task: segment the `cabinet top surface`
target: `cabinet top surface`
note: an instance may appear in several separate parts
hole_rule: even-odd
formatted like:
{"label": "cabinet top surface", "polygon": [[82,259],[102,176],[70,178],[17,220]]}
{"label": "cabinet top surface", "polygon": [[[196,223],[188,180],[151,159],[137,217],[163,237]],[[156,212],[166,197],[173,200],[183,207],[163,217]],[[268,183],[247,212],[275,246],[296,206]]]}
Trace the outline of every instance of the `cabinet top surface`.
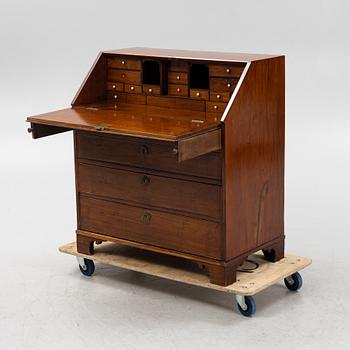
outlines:
{"label": "cabinet top surface", "polygon": [[218,61],[233,62],[248,62],[283,56],[283,55],[262,54],[240,53],[217,52],[213,51],[196,51],[188,50],[166,49],[152,48],[134,47],[129,48],[124,48],[120,49],[103,51],[103,53],[110,54],[132,55],[139,56],[159,57],[177,59],[200,60]]}
{"label": "cabinet top surface", "polygon": [[[106,106],[102,105],[91,107],[78,107],[61,110],[27,118],[27,121],[34,123],[69,128],[92,131],[102,131],[105,133],[110,133],[156,139],[168,141],[175,141],[180,138],[202,133],[219,127],[220,122],[206,121],[206,113],[176,109],[172,109],[142,105],[130,105],[124,104],[119,106],[116,110]],[[189,117],[188,113],[192,114],[190,120]]]}

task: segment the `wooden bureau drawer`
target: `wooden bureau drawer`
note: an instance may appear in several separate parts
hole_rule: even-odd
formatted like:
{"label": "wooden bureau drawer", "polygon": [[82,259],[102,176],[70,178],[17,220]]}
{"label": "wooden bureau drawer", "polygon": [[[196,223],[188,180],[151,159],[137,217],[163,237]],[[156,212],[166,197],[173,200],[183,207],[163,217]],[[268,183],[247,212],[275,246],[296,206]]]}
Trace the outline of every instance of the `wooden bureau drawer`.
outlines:
{"label": "wooden bureau drawer", "polygon": [[210,99],[211,101],[222,102],[228,102],[230,98],[230,92],[210,92]]}
{"label": "wooden bureau drawer", "polygon": [[238,79],[234,78],[210,78],[210,90],[215,91],[227,91],[232,92],[236,86],[238,82]]}
{"label": "wooden bureau drawer", "polygon": [[129,69],[136,70],[141,70],[141,60],[133,58],[125,57],[119,57],[117,58],[109,58],[108,61],[108,67],[111,68]]}
{"label": "wooden bureau drawer", "polygon": [[206,102],[206,108],[207,112],[218,112],[223,113],[225,111],[227,104],[228,103],[216,102]]}
{"label": "wooden bureau drawer", "polygon": [[150,174],[146,172],[140,172],[130,171],[104,166],[83,163],[79,163],[78,168],[78,190],[85,193],[122,200],[128,202],[134,202],[143,205],[158,207],[173,210],[181,211],[207,217],[215,220],[220,221],[220,210],[221,186],[183,180]]}
{"label": "wooden bureau drawer", "polygon": [[179,96],[183,96],[187,97],[188,95],[188,89],[186,85],[182,85],[170,84],[168,86],[168,95]]}
{"label": "wooden bureau drawer", "polygon": [[123,83],[113,82],[107,82],[107,90],[123,92],[124,90],[124,85]]}
{"label": "wooden bureau drawer", "polygon": [[143,91],[145,94],[152,95],[160,95],[160,86],[158,85],[143,85]]}
{"label": "wooden bureau drawer", "polygon": [[[211,152],[201,156],[181,162],[177,162],[177,155],[173,153],[173,144],[165,142],[153,142],[143,139],[138,139],[137,141],[133,138],[121,137],[110,135],[100,135],[96,133],[84,132],[76,132],[76,150],[78,158],[95,160],[134,166],[142,168],[153,169],[182,174],[212,179],[221,179],[222,165],[222,152]],[[129,95],[133,97],[138,95]]]}
{"label": "wooden bureau drawer", "polygon": [[244,69],[245,65],[243,64],[232,64],[228,65],[210,65],[209,68],[209,74],[210,76],[229,77],[234,77],[239,78],[241,75]]}
{"label": "wooden bureau drawer", "polygon": [[204,100],[208,100],[209,98],[209,92],[208,90],[200,89],[190,89],[190,97],[196,99]]}
{"label": "wooden bureau drawer", "polygon": [[140,85],[141,83],[141,72],[139,71],[126,70],[116,69],[110,69],[108,72],[108,80],[111,81],[121,82],[129,84],[136,84]]}
{"label": "wooden bureau drawer", "polygon": [[169,72],[168,75],[168,83],[171,84],[180,84],[187,85],[188,81],[188,76],[187,72]]}
{"label": "wooden bureau drawer", "polygon": [[125,86],[124,91],[130,93],[142,93],[142,89],[141,85],[125,84]]}
{"label": "wooden bureau drawer", "polygon": [[124,239],[153,245],[165,248],[218,259],[222,257],[222,248],[221,225],[215,222],[192,218],[145,208],[131,206],[114,202],[89,197],[84,195],[80,195],[79,200],[79,229]]}

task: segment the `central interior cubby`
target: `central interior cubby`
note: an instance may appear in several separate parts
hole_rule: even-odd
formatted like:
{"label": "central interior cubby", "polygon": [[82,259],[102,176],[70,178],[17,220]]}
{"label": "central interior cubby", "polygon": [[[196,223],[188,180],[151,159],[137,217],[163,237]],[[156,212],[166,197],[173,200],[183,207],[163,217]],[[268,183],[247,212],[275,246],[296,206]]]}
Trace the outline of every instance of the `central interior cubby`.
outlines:
{"label": "central interior cubby", "polygon": [[208,67],[204,64],[192,64],[190,67],[189,82],[189,86],[190,88],[203,89],[209,89],[209,71]]}
{"label": "central interior cubby", "polygon": [[151,60],[147,60],[143,62],[143,74],[142,83],[148,85],[160,85],[160,63],[157,61]]}

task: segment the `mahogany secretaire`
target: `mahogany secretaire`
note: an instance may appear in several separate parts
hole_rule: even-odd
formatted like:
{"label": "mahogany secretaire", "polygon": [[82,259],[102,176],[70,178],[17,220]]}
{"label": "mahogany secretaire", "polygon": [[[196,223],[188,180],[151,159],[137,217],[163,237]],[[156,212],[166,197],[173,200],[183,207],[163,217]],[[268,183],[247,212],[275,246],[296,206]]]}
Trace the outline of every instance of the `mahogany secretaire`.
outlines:
{"label": "mahogany secretaire", "polygon": [[235,281],[237,267],[253,252],[263,249],[266,259],[276,261],[284,257],[284,127],[285,99],[284,56],[134,48],[128,48],[100,53],[72,102],[72,108],[30,117],[26,120],[32,124],[29,129],[34,139],[72,130],[74,134],[77,211],[77,248],[80,253],[94,254],[94,242],[109,241],[184,258],[206,266],[211,283],[227,285]]}

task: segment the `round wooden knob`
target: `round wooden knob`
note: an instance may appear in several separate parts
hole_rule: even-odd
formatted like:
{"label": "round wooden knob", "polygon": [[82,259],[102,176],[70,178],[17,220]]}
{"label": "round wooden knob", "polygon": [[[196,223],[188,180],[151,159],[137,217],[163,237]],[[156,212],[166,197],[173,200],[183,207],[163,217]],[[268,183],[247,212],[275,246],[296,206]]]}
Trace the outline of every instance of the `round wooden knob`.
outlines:
{"label": "round wooden knob", "polygon": [[134,88],[136,87],[132,86],[130,87],[131,91],[134,91],[136,89]]}
{"label": "round wooden knob", "polygon": [[125,65],[125,61],[123,61],[125,60],[121,61],[122,65]]}
{"label": "round wooden knob", "polygon": [[113,84],[112,87],[114,89],[116,89],[116,85]]}
{"label": "round wooden knob", "polygon": [[217,110],[218,108],[218,106],[216,105],[214,105],[214,109]]}
{"label": "round wooden knob", "polygon": [[180,76],[179,75],[175,77],[177,78],[175,79],[180,80]]}
{"label": "round wooden knob", "polygon": [[229,84],[228,82],[227,87],[230,88],[231,86],[230,82]]}
{"label": "round wooden knob", "polygon": [[151,88],[148,89],[149,93],[152,93],[153,89]]}
{"label": "round wooden knob", "polygon": [[200,92],[197,92],[196,95],[198,98],[200,96]]}
{"label": "round wooden knob", "polygon": [[226,70],[227,73],[230,73],[231,71],[230,67],[229,69],[228,67]]}
{"label": "round wooden knob", "polygon": [[178,87],[176,91],[178,92],[181,92],[181,89],[179,88]]}
{"label": "round wooden knob", "polygon": [[219,95],[218,93],[216,96],[217,99],[220,99],[221,97],[220,93]]}

